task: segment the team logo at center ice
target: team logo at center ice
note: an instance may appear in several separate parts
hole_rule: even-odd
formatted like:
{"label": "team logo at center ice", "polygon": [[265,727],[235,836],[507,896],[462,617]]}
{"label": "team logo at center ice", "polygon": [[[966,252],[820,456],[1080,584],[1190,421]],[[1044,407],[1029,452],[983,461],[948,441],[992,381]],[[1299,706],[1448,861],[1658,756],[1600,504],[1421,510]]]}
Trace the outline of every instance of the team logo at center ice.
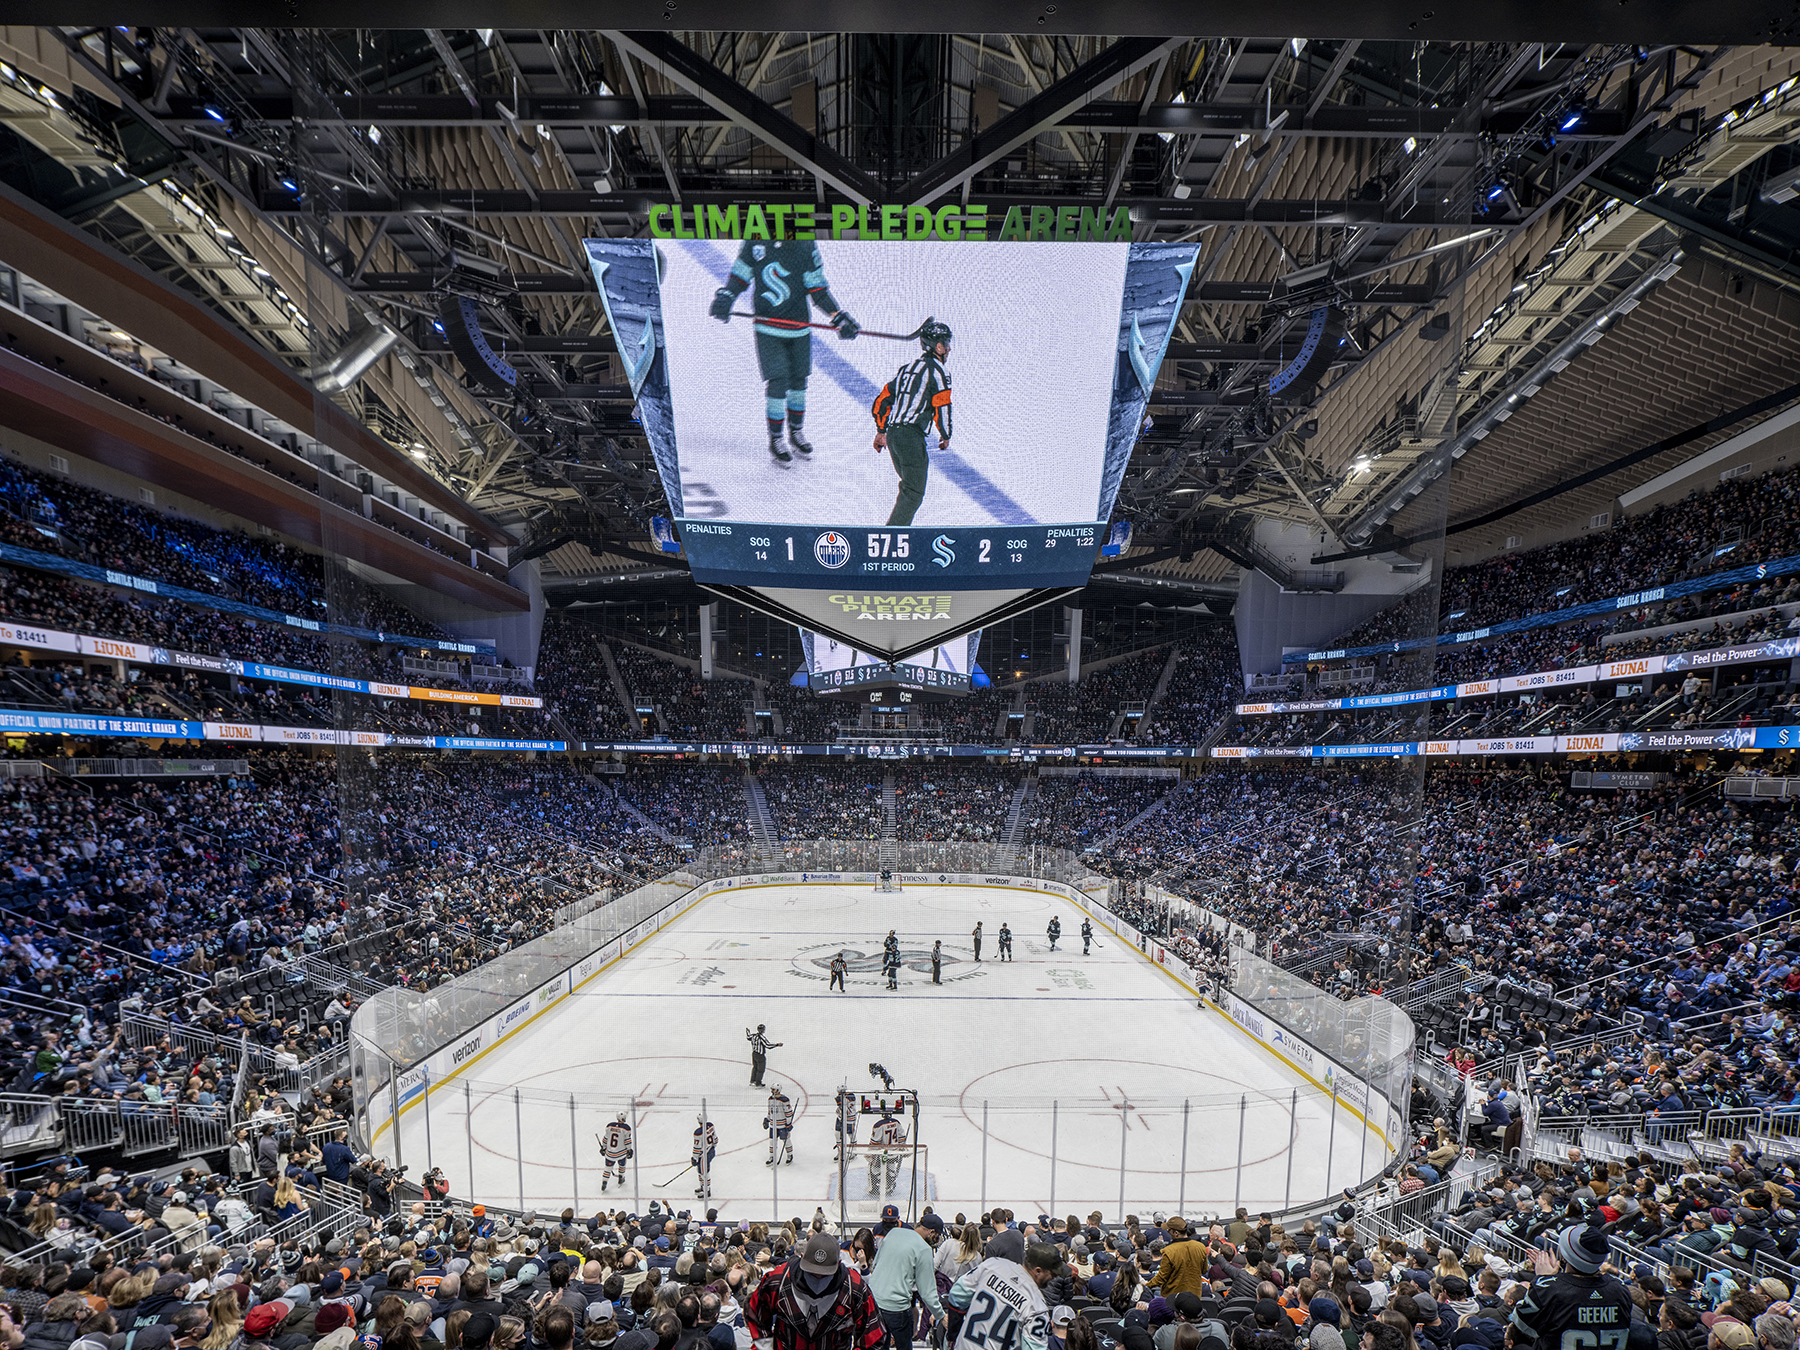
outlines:
{"label": "team logo at center ice", "polygon": [[830,569],[842,568],[849,561],[851,549],[847,537],[835,531],[827,531],[816,538],[813,548],[814,555],[819,564]]}

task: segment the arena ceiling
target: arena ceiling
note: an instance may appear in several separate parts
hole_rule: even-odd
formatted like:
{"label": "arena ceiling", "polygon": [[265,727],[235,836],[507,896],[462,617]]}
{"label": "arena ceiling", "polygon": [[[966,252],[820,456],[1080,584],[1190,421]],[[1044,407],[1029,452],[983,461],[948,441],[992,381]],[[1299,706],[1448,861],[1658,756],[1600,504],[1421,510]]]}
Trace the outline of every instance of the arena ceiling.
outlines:
{"label": "arena ceiling", "polygon": [[[1155,26],[1154,7],[998,7],[1013,32],[915,33],[877,4],[831,9],[834,30],[716,31],[724,11],[660,0],[609,28],[254,29],[193,23],[204,9],[182,9],[167,28],[7,28],[1,35],[0,180],[189,290],[297,369],[313,367],[376,323],[400,339],[340,401],[378,434],[515,534],[550,574],[624,590],[680,576],[646,541],[648,517],[669,512],[635,427],[606,321],[579,249],[583,236],[643,234],[651,201],[853,200],[1125,205],[1138,239],[1199,240],[1201,262],[1116,514],[1137,525],[1137,547],[1109,575],[1215,588],[1249,565],[1299,587],[1318,580],[1261,552],[1252,531],[1264,517],[1319,530],[1322,558],[1392,549],[1423,529],[1424,487],[1450,472],[1450,524],[1481,515],[1782,386],[1799,353],[1800,208],[1790,187],[1800,168],[1800,49],[1764,45],[1793,16],[1756,6],[1565,5],[1473,11],[1358,10],[1362,39],[1231,36],[1243,17],[1183,7],[1181,25],[1216,19],[1216,35],[1111,37],[1082,30]],[[491,336],[529,376],[524,400],[472,393],[431,319],[444,293],[480,297]],[[1323,380],[1302,398],[1270,397],[1269,380],[1297,351],[1312,312],[1329,304],[1344,312],[1347,340]],[[1531,509],[1529,523],[1568,518],[1669,466],[1671,454]],[[1312,32],[1342,22],[1299,6],[1256,13]],[[343,7],[298,5],[294,21],[343,22]],[[1498,526],[1459,537],[1473,553],[1519,530]]]}

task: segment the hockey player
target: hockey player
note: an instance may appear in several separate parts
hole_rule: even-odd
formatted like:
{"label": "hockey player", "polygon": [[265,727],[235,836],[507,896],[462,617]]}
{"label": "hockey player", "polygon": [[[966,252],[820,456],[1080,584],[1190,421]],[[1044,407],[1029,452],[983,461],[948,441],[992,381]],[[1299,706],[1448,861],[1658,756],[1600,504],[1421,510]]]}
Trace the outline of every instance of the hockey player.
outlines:
{"label": "hockey player", "polygon": [[1084,917],[1081,929],[1081,935],[1083,943],[1083,955],[1088,955],[1093,935],[1092,921]]}
{"label": "hockey player", "polygon": [[697,1124],[694,1130],[690,1164],[698,1174],[698,1184],[695,1192],[696,1198],[704,1200],[711,1197],[710,1173],[717,1149],[717,1137],[713,1124],[705,1119],[704,1114],[697,1114]]}
{"label": "hockey player", "polygon": [[897,990],[897,978],[901,963],[899,952],[897,946],[890,948],[884,949],[883,960],[883,967],[887,980],[887,990]]}
{"label": "hockey player", "polygon": [[899,948],[898,938],[895,930],[891,929],[884,940],[883,946],[884,954],[897,953]]}
{"label": "hockey player", "polygon": [[1012,960],[1012,934],[1009,926],[1004,921],[999,931],[997,942],[1000,961],[1008,961]]}
{"label": "hockey player", "polygon": [[788,442],[798,454],[807,455],[814,449],[803,433],[807,385],[813,360],[809,301],[825,315],[841,340],[855,339],[861,327],[835,300],[826,282],[820,250],[814,241],[744,241],[725,284],[716,291],[708,312],[713,318],[729,324],[735,300],[747,289],[753,290],[753,333],[759,370],[765,382],[766,410],[770,454],[781,464],[792,463],[792,456],[783,445],[784,418]]}
{"label": "hockey player", "polygon": [[634,1154],[632,1128],[625,1113],[621,1113],[607,1126],[602,1138],[603,1168],[602,1191],[606,1191],[616,1168],[617,1180],[622,1187],[625,1182],[625,1164]]}
{"label": "hockey player", "polygon": [[1061,935],[1061,926],[1059,917],[1053,916],[1047,927],[1047,937],[1050,951],[1055,952],[1057,942]]}
{"label": "hockey player", "polygon": [[840,952],[832,958],[830,965],[830,983],[828,987],[828,992],[832,989],[842,992],[847,992],[845,984],[847,969],[847,961],[844,953]]}
{"label": "hockey player", "polygon": [[836,1136],[834,1147],[834,1161],[842,1159],[845,1155],[845,1149],[855,1146],[857,1131],[857,1111],[855,1097],[847,1092],[840,1097]]}
{"label": "hockey player", "polygon": [[951,350],[951,328],[929,316],[919,331],[922,355],[901,368],[878,394],[870,410],[878,430],[873,442],[876,451],[887,450],[900,481],[895,504],[887,522],[888,526],[910,526],[925,495],[930,470],[925,441],[926,430],[935,422],[940,451],[948,448],[952,435],[951,377],[944,364]]}
{"label": "hockey player", "polygon": [[869,1151],[868,1180],[868,1195],[892,1195],[895,1191],[903,1152],[907,1137],[907,1128],[904,1123],[890,1114],[885,1113],[871,1126],[870,1145],[880,1146]]}
{"label": "hockey player", "polygon": [[771,1087],[763,1125],[770,1135],[770,1151],[767,1165],[774,1166],[779,1162],[794,1163],[791,1142],[791,1130],[794,1117],[793,1103],[782,1091],[778,1084]]}

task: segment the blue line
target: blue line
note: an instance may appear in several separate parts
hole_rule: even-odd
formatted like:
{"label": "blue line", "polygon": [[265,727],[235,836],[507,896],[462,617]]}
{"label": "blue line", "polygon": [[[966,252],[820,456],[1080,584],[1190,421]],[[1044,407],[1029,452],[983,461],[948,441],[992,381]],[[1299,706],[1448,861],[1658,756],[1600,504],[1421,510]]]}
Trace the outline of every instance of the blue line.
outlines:
{"label": "blue line", "polygon": [[[959,452],[941,448],[930,458],[954,484],[991,515],[999,525],[1026,525],[1038,523],[1035,518],[1000,488],[963,459]],[[878,392],[877,386],[836,352],[816,341],[813,347],[813,364],[862,407],[871,406]],[[716,247],[696,248],[692,252],[707,254],[721,286],[732,264]],[[1009,513],[1017,519],[1003,518]]]}

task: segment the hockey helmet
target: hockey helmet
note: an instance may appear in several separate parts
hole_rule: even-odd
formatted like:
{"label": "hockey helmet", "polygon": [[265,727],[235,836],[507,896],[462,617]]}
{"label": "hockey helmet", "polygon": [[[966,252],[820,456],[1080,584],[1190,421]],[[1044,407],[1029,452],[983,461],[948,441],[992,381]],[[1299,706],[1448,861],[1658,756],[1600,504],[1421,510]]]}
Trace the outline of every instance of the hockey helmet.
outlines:
{"label": "hockey helmet", "polygon": [[952,331],[949,326],[929,316],[919,330],[918,334],[922,349],[929,354],[940,342],[948,346],[952,341]]}
{"label": "hockey helmet", "polygon": [[615,1120],[616,1123],[624,1124],[628,1123],[628,1117],[626,1113],[621,1112],[616,1115]]}

